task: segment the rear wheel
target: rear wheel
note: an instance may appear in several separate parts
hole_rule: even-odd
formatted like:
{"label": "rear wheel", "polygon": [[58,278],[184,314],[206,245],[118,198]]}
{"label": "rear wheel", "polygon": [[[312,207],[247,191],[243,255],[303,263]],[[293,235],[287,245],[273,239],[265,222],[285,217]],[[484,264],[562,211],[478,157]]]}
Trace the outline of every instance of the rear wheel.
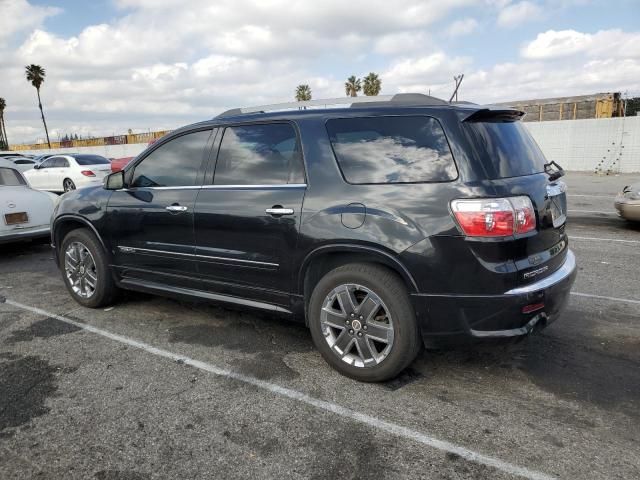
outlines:
{"label": "rear wheel", "polygon": [[75,183],[70,179],[69,178],[65,178],[63,182],[63,188],[64,192],[68,192],[76,189]]}
{"label": "rear wheel", "polygon": [[105,252],[94,235],[86,229],[77,229],[68,233],[63,240],[61,245],[59,262],[66,288],[74,299],[83,306],[94,308],[100,307],[110,304],[115,298],[117,290],[109,268]]}
{"label": "rear wheel", "polygon": [[383,381],[394,377],[410,364],[418,354],[421,343],[414,312],[404,284],[394,272],[375,264],[348,264],[331,271],[320,280],[314,289],[309,304],[308,314],[310,327],[314,343],[328,363],[342,374],[361,381]]}

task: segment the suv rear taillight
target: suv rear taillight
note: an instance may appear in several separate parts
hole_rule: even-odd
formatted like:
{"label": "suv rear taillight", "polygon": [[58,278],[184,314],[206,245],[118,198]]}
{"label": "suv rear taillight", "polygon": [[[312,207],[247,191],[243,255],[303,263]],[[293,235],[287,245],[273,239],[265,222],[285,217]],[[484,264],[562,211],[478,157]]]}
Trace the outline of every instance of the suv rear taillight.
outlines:
{"label": "suv rear taillight", "polygon": [[81,174],[88,177],[95,177],[95,173],[90,170],[83,170],[82,169]]}
{"label": "suv rear taillight", "polygon": [[525,233],[536,229],[535,213],[530,199],[526,196],[504,198],[466,199],[459,199],[451,201],[451,208],[456,220],[465,234],[472,237],[503,237]]}

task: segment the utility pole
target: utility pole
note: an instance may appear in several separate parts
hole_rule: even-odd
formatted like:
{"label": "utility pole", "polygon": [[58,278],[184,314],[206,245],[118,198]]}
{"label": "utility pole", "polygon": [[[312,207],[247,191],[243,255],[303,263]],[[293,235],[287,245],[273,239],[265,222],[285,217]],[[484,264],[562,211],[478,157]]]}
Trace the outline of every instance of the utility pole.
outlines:
{"label": "utility pole", "polygon": [[459,74],[461,75],[454,76],[455,88],[453,93],[449,101],[450,103],[455,97],[456,103],[458,100],[458,90],[462,81],[464,77],[464,74]]}

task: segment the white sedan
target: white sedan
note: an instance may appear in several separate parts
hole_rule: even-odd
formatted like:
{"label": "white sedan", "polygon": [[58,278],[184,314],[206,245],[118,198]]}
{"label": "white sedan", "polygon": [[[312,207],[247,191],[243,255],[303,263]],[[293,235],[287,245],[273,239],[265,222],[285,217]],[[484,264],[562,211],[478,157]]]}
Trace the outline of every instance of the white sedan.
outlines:
{"label": "white sedan", "polygon": [[54,192],[65,192],[86,186],[101,185],[105,176],[111,173],[110,161],[106,158],[99,155],[87,154],[61,154],[49,158],[24,174],[31,186],[36,189]]}
{"label": "white sedan", "polygon": [[41,237],[48,237],[50,230],[50,221],[53,210],[59,200],[58,196],[52,193],[38,191],[30,188],[22,174],[16,169],[0,165],[0,224],[0,244]]}

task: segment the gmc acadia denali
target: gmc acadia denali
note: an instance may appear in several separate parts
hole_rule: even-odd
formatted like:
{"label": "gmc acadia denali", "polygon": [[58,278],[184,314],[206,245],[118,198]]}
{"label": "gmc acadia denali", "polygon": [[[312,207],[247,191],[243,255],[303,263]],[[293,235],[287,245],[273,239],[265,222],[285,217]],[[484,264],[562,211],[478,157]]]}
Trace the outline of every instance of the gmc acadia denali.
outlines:
{"label": "gmc acadia denali", "polygon": [[556,320],[568,299],[577,268],[565,234],[566,196],[560,168],[544,156],[521,122],[523,112],[509,108],[447,102],[420,94],[400,94],[394,96],[312,101],[228,111],[213,119],[178,129],[147,148],[122,171],[108,175],[103,186],[84,188],[63,195],[52,217],[52,244],[67,289],[79,304],[96,308],[113,302],[120,288],[177,297],[210,300],[281,313],[305,321],[316,346],[327,362],[344,375],[367,382],[391,379],[412,362],[424,344],[429,347],[463,341],[522,337]]}

